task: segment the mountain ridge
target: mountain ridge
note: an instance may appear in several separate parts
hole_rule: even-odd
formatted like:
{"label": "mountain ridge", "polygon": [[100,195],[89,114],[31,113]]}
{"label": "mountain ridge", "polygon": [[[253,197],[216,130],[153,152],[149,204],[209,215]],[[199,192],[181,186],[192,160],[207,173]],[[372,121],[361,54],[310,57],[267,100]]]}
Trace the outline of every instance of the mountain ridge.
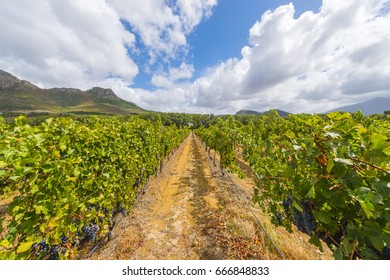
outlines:
{"label": "mountain ridge", "polygon": [[362,111],[364,115],[381,114],[383,114],[385,110],[386,111],[390,110],[390,98],[386,97],[378,97],[366,101],[336,108],[329,111],[326,113],[338,111],[353,112]]}
{"label": "mountain ridge", "polygon": [[111,89],[98,87],[94,87],[85,91],[75,88],[60,87],[56,88],[43,89],[27,81],[20,79],[5,71],[0,70],[0,112],[39,112],[60,113],[72,111],[76,111],[115,114],[124,114],[141,113],[146,111],[132,102],[124,100],[117,96]]}
{"label": "mountain ridge", "polygon": [[[260,112],[252,110],[243,109],[239,111],[234,115],[264,115],[269,114],[272,110],[267,111],[263,112]],[[285,111],[277,109],[275,109],[281,117],[283,117],[287,116],[292,113],[289,113]]]}
{"label": "mountain ridge", "polygon": [[20,79],[7,72],[0,69],[0,90],[12,88],[20,86],[32,88],[38,88],[38,87],[27,81],[23,80]]}

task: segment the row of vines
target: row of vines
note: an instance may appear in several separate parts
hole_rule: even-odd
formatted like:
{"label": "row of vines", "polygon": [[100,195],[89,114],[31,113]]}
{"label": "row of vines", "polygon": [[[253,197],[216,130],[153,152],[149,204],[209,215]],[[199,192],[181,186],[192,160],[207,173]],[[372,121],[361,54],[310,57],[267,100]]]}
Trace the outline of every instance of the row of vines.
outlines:
{"label": "row of vines", "polygon": [[218,125],[199,129],[195,132],[206,144],[219,152],[224,166],[233,171],[237,169],[235,148],[241,148],[245,159],[250,165],[258,178],[253,200],[269,213],[274,224],[286,227],[289,231],[294,223],[299,230],[310,235],[310,241],[321,248],[321,239],[333,250],[336,259],[390,259],[390,119],[377,119],[366,117],[359,112],[353,115],[346,113],[331,113],[326,116],[310,115],[290,115],[284,119],[274,112],[272,114],[258,118],[244,125],[231,118],[221,120]]}
{"label": "row of vines", "polygon": [[114,117],[93,117],[80,121],[68,118],[49,119],[37,126],[30,126],[25,117],[18,117],[13,124],[6,124],[0,117],[0,199],[13,198],[5,215],[0,216],[0,259],[71,259],[76,257],[78,249],[84,245],[108,233],[113,228],[115,215],[119,213],[125,214],[134,202],[136,195],[151,175],[155,174],[163,159],[184,140],[189,133],[188,129],[179,129],[174,126],[163,126],[161,120],[147,121],[134,116],[125,121],[121,121]]}

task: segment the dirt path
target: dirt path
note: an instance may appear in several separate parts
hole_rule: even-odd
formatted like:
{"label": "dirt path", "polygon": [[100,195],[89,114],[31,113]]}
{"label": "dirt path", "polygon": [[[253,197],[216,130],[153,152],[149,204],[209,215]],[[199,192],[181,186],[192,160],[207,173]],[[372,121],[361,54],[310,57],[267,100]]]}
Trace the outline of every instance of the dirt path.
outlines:
{"label": "dirt path", "polygon": [[[251,213],[237,194],[236,186],[213,165],[200,142],[191,134],[183,143],[178,150],[164,166],[163,172],[157,177],[151,179],[146,194],[142,196],[127,217],[123,218],[114,229],[112,239],[99,251],[92,255],[92,259],[182,259],[281,259],[263,234]],[[282,232],[278,229],[272,232],[278,245],[288,244],[285,239],[280,239],[278,235],[286,234],[287,239],[300,248],[291,252],[291,245],[281,249],[288,259],[317,259],[330,258],[328,254],[320,253],[315,247],[307,243],[299,233],[291,234]],[[250,178],[241,180],[233,176],[235,183],[244,187],[240,190],[249,201],[253,187]],[[252,207],[261,220],[265,217],[257,208]]]}

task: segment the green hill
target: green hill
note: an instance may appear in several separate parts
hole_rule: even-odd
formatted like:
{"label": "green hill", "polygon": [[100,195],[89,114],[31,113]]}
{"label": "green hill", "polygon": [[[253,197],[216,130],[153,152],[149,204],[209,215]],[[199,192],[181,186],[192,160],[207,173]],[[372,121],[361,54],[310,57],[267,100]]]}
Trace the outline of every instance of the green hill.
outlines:
{"label": "green hill", "polygon": [[[271,110],[269,111],[263,112],[259,112],[252,110],[241,110],[237,112],[236,115],[265,115],[270,114]],[[284,117],[289,115],[290,113],[281,110],[277,110],[276,108],[276,110],[281,117]]]}
{"label": "green hill", "polygon": [[126,101],[118,97],[111,89],[107,89],[96,87],[86,91],[72,88],[62,88],[42,89],[26,81],[21,80],[14,76],[4,71],[0,70],[0,112],[21,112],[25,113],[38,112],[61,113],[70,112],[85,112],[96,113],[119,114],[125,114],[142,113],[146,111],[131,102]]}

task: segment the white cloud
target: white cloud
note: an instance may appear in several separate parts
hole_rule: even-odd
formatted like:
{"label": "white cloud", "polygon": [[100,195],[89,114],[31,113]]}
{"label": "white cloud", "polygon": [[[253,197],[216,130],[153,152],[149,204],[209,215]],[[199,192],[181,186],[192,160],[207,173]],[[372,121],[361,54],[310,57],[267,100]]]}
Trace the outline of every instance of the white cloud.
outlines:
{"label": "white cloud", "polygon": [[200,23],[203,17],[207,17],[211,16],[213,7],[217,4],[217,0],[177,0],[177,5],[180,11],[180,16],[183,27],[183,29],[187,34],[191,32],[194,28],[196,26]]}
{"label": "white cloud", "polygon": [[194,68],[193,65],[185,64],[187,63],[183,63],[177,68],[171,68],[169,69],[169,73],[163,73],[155,74],[152,76],[151,83],[155,86],[159,88],[169,88],[178,87],[177,83],[183,81],[181,80],[186,80],[192,78],[194,72]]}
{"label": "white cloud", "polygon": [[[60,86],[80,87],[85,89],[105,80],[110,81],[112,77],[121,77],[126,85],[132,84],[133,80],[139,72],[138,67],[128,53],[128,47],[135,53],[145,54],[137,50],[135,32],[141,39],[141,43],[149,53],[151,64],[158,62],[164,65],[171,59],[182,59],[181,54],[185,55],[188,48],[187,36],[200,22],[204,18],[210,16],[211,10],[216,4],[217,0],[192,0],[185,4],[181,0],[176,2],[161,0],[128,1],[124,0],[68,0],[60,1],[50,0],[46,1],[42,0],[33,1],[23,0],[16,1],[0,0],[0,35],[2,39],[0,46],[0,68],[45,87]],[[184,73],[188,78],[188,71],[192,71],[188,66],[187,69],[177,69],[180,73],[171,73],[169,78],[173,81],[181,79],[174,76]],[[132,25],[132,31],[128,32],[121,22],[126,21]]]}
{"label": "white cloud", "polygon": [[119,13],[122,19],[126,20],[140,36],[143,44],[148,48],[151,59],[150,63],[155,63],[157,58],[164,56],[168,58],[176,57],[179,54],[187,52],[188,44],[187,37],[200,22],[204,18],[210,17],[212,8],[217,4],[217,0],[182,0],[170,1],[172,5],[168,5],[166,0],[149,0],[135,1],[113,0],[107,0]]}
{"label": "white cloud", "polygon": [[2,39],[0,46],[0,68],[4,69],[44,86],[69,86],[86,88],[103,79],[108,75],[119,75],[131,83],[138,72],[138,67],[128,55],[125,46],[130,46],[134,44],[135,39],[134,35],[126,31],[120,23],[118,13],[103,0],[97,0],[79,1],[75,0],[61,1],[45,1],[41,0],[33,1],[22,0],[18,1],[11,1],[1,0],[0,21],[0,35]]}
{"label": "white cloud", "polygon": [[385,94],[390,97],[390,58],[387,53],[390,48],[390,15],[383,12],[383,7],[390,4],[388,0],[362,1],[346,1],[326,0],[318,13],[307,12],[296,18],[293,4],[281,6],[274,11],[267,11],[251,29],[249,39],[250,45],[242,48],[242,59],[232,59],[222,63],[196,82],[200,85],[196,106],[208,107],[222,110],[230,106],[232,113],[234,109],[248,108],[263,110],[278,108],[298,112],[322,112],[338,106]]}
{"label": "white cloud", "polygon": [[[96,84],[112,88],[122,97],[130,100],[148,109],[166,111],[232,113],[243,108],[262,110],[277,108],[293,112],[319,112],[382,95],[390,96],[390,57],[388,53],[390,46],[390,0],[324,0],[319,13],[307,12],[296,18],[293,4],[281,6],[273,11],[266,11],[249,31],[248,46],[242,46],[241,57],[231,58],[207,70],[202,76],[191,82],[195,72],[193,66],[184,62],[189,47],[187,37],[202,20],[210,16],[217,0],[160,0],[126,1],[122,0],[14,1],[0,0],[0,35],[2,39],[0,46],[0,68],[44,86],[66,86],[86,88]],[[138,67],[127,53],[126,46],[137,52],[136,32],[150,56],[150,63],[163,64],[153,76],[151,83],[159,89],[153,91],[128,87],[138,72]],[[130,22],[133,32],[126,31],[120,20]],[[180,67],[170,67],[178,62]]]}

